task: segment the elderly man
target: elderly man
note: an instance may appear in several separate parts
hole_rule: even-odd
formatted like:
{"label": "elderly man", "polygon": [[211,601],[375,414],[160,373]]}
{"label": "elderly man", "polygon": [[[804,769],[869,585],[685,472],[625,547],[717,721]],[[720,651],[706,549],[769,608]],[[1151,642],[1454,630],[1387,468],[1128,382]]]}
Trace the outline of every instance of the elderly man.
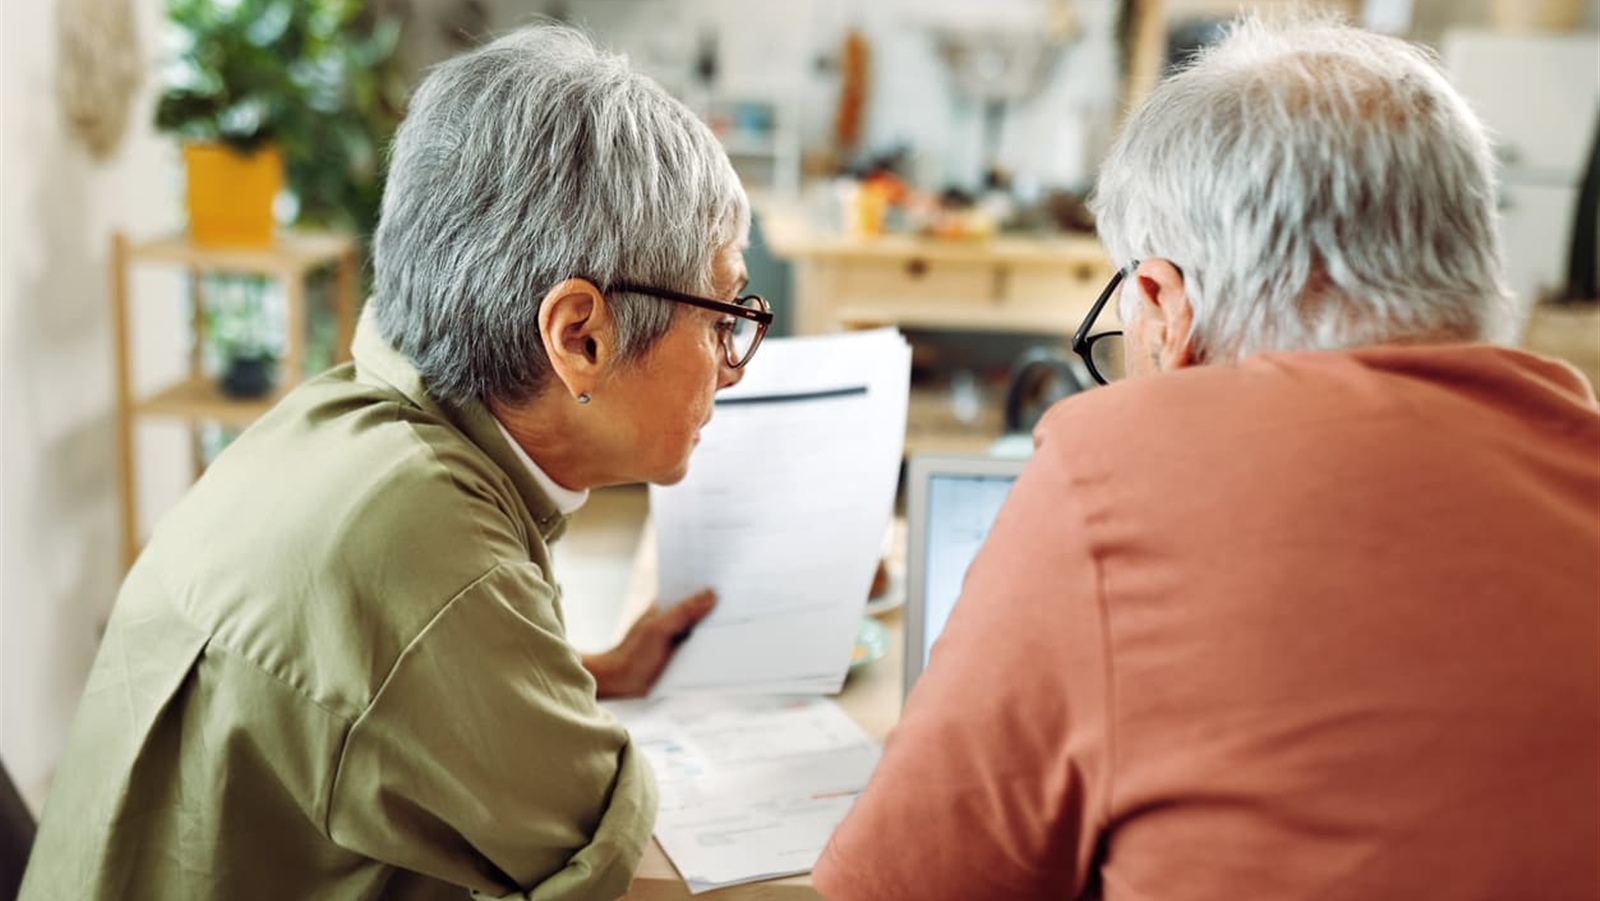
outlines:
{"label": "elderly man", "polygon": [[[1126,127],[1100,173],[1096,204],[1104,245],[1124,265],[1076,341],[1101,380],[1129,379],[1061,402],[1036,430],[1036,451],[968,573],[963,593],[873,777],[816,868],[815,883],[831,901],[878,899],[1592,899],[1600,896],[1600,417],[1592,390],[1570,366],[1488,343],[1505,325],[1490,146],[1483,129],[1426,54],[1399,41],[1328,23],[1245,21],[1193,67],[1162,82]],[[1096,315],[1118,310],[1125,333],[1093,333]]]}
{"label": "elderly man", "polygon": [[615,651],[583,659],[567,644],[548,548],[591,486],[680,480],[717,389],[735,383],[772,317],[762,299],[743,294],[748,202],[717,140],[687,108],[572,31],[536,26],[437,68],[419,90],[396,140],[375,251],[376,289],[355,340],[354,360],[295,391],[223,454],[159,529],[123,586],[50,797],[21,895],[29,901],[169,899],[462,899],[469,895],[538,899],[607,899],[624,892],[651,831],[656,799],[648,766],[595,696],[647,690],[684,632],[711,609],[709,592],[642,618]]}

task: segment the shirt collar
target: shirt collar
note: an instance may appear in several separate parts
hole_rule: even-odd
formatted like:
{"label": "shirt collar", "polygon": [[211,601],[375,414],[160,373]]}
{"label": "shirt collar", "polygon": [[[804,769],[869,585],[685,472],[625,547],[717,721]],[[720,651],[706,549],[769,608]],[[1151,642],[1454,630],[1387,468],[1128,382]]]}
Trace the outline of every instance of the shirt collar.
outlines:
{"label": "shirt collar", "polygon": [[575,490],[564,487],[557,483],[530,457],[505,426],[496,418],[495,423],[502,435],[511,446],[516,455],[548,497],[556,506],[564,516],[569,516],[585,504],[589,495],[589,490]]}
{"label": "shirt collar", "polygon": [[470,441],[486,454],[507,475],[544,540],[555,541],[565,531],[566,517],[554,498],[558,490],[570,498],[574,492],[559,487],[532,463],[483,404],[473,401],[457,404],[438,400],[428,393],[421,376],[412,363],[385,341],[379,330],[370,304],[358,322],[352,345],[358,380],[385,385],[399,392],[418,407],[451,422]]}

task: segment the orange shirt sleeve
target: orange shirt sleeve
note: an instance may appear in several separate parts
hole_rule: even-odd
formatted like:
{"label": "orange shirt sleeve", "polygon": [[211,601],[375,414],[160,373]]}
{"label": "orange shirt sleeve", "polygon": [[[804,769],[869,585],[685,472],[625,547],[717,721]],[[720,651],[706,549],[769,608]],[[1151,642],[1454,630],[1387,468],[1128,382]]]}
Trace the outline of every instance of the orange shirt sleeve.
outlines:
{"label": "orange shirt sleeve", "polygon": [[1095,849],[1108,809],[1111,734],[1108,721],[1108,665],[1096,565],[1066,465],[1042,447],[1016,484],[966,577],[962,594],[887,744],[877,771],[819,860],[812,880],[829,901],[1072,898],[1082,894],[1093,870]]}

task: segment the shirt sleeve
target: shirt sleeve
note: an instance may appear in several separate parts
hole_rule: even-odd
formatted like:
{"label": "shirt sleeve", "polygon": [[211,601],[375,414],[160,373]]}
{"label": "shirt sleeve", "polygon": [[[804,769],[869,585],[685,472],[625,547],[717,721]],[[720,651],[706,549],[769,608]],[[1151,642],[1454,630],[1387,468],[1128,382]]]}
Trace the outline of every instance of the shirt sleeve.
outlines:
{"label": "shirt sleeve", "polygon": [[916,898],[926,901],[984,898],[1061,899],[1081,897],[1090,878],[1109,793],[1108,664],[1095,566],[1069,471],[1040,451],[1018,479],[966,577],[962,593],[891,735],[873,778],[829,843],[813,874],[814,886],[830,901]]}
{"label": "shirt sleeve", "polygon": [[655,784],[647,762],[629,743],[627,732],[595,703],[592,680],[563,636],[556,614],[552,589],[531,568],[501,565],[454,598],[404,653],[348,736],[331,793],[328,830],[333,841],[356,852],[472,890],[476,897],[560,901],[611,898],[624,894],[650,837],[656,806]]}

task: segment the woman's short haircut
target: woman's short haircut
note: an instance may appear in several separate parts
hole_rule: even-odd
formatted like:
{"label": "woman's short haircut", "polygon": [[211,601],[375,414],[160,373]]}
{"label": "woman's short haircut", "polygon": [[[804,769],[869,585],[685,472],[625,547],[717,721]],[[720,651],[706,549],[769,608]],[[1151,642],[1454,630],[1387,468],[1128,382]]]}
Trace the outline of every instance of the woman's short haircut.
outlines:
{"label": "woman's short haircut", "polygon": [[[1502,340],[1511,318],[1495,221],[1497,195],[1490,142],[1483,126],[1444,77],[1432,55],[1401,40],[1360,30],[1326,18],[1247,19],[1234,23],[1226,37],[1183,70],[1163,80],[1122,131],[1101,171],[1093,203],[1103,242],[1119,266],[1132,259],[1162,258],[1181,267],[1194,315],[1192,339],[1199,359],[1221,362],[1268,350],[1339,349],[1400,340]],[[1130,315],[1132,292],[1124,292],[1124,319]]]}
{"label": "woman's short haircut", "polygon": [[[701,120],[651,80],[631,70],[625,58],[600,50],[584,35],[567,27],[540,23],[435,67],[417,90],[394,142],[374,250],[375,283],[372,304],[381,335],[417,366],[431,394],[444,399],[517,402],[540,393],[550,371],[538,328],[537,309],[547,290],[569,277],[588,278],[602,290],[623,281],[699,293],[708,293],[715,255],[746,237],[750,216],[747,198],[720,144]],[[615,292],[608,295],[622,360],[635,359],[667,330],[676,306],[648,297]]]}

